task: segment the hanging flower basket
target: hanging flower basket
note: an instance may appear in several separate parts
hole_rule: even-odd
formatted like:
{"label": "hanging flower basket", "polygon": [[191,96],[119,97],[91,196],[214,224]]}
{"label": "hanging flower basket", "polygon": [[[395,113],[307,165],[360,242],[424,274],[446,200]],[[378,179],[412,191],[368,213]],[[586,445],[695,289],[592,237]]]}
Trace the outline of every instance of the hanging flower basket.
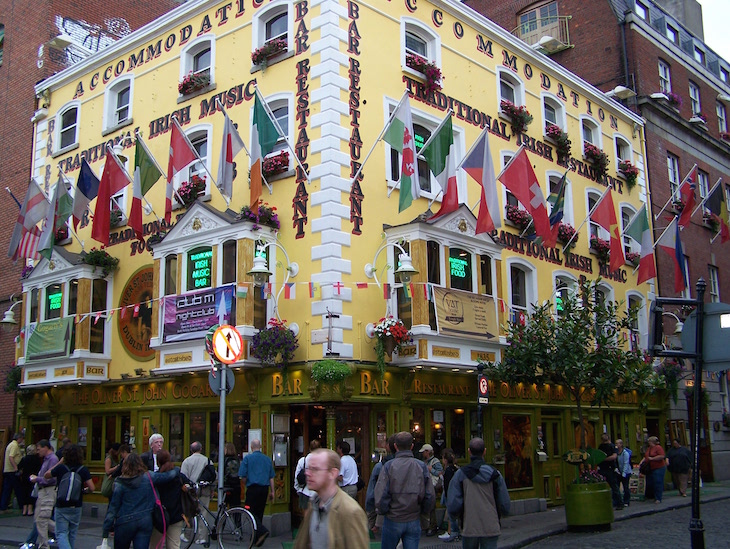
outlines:
{"label": "hanging flower basket", "polygon": [[178,86],[178,90],[181,95],[187,95],[206,88],[210,83],[210,76],[208,72],[203,72],[195,74],[191,71],[183,79]]}
{"label": "hanging flower basket", "polygon": [[577,242],[579,237],[576,233],[576,229],[571,225],[567,223],[560,222],[558,226],[558,231],[557,240],[566,246],[568,242],[571,242],[570,247],[574,247]]}
{"label": "hanging flower basket", "polygon": [[618,168],[621,173],[625,177],[627,186],[630,191],[634,186],[635,186],[639,172],[638,168],[635,167],[630,160],[623,160],[619,162]]}
{"label": "hanging flower basket", "polygon": [[252,356],[261,360],[262,364],[271,366],[275,365],[284,368],[293,358],[298,346],[298,339],[294,334],[286,325],[286,320],[280,321],[273,317],[269,322],[269,326],[261,330],[253,336],[250,349]]}
{"label": "hanging flower basket", "polygon": [[261,47],[257,49],[252,53],[251,58],[253,64],[258,65],[264,68],[268,65],[268,61],[269,59],[286,51],[288,47],[287,40],[284,38],[277,38],[267,42]]}
{"label": "hanging flower basket", "polygon": [[525,106],[518,106],[507,100],[502,100],[500,103],[500,110],[512,120],[511,127],[513,133],[524,133],[528,125],[533,121],[533,117],[526,108]]}
{"label": "hanging flower basket", "polygon": [[378,366],[381,376],[384,375],[386,367],[384,358],[386,353],[390,359],[394,351],[399,351],[401,346],[412,342],[412,335],[407,329],[401,320],[390,315],[380,319],[374,328],[376,340],[376,353]]}
{"label": "hanging flower basket", "polygon": [[267,178],[271,177],[280,173],[286,172],[289,168],[289,152],[283,149],[279,154],[264,158],[262,165],[262,172],[264,177]]}
{"label": "hanging flower basket", "polygon": [[440,69],[436,64],[431,62],[420,56],[413,54],[406,54],[406,66],[424,75],[425,81],[426,93],[431,93],[441,90],[441,81],[443,77]]}
{"label": "hanging flower basket", "polygon": [[584,145],[584,154],[586,159],[594,168],[598,173],[601,178],[606,175],[609,162],[608,155],[600,149],[591,143],[585,142]]}
{"label": "hanging flower basket", "polygon": [[528,212],[517,207],[508,204],[506,207],[506,219],[509,221],[522,231],[529,225],[532,220],[532,216]]}
{"label": "hanging flower basket", "polygon": [[258,230],[261,225],[270,227],[279,231],[280,225],[276,211],[276,207],[272,207],[265,203],[259,205],[257,212],[253,212],[248,205],[243,206],[239,215],[239,219],[253,222],[254,224],[253,230]]}
{"label": "hanging flower basket", "polygon": [[104,278],[114,271],[118,268],[119,260],[118,258],[112,256],[102,249],[98,249],[94,247],[88,252],[84,254],[82,252],[82,262],[100,269]]}
{"label": "hanging flower basket", "polygon": [[557,125],[549,124],[546,130],[546,136],[555,143],[558,157],[569,157],[571,152],[571,141],[568,137],[568,133],[560,129]]}
{"label": "hanging flower basket", "polygon": [[610,242],[594,236],[592,236],[590,240],[590,247],[593,252],[597,255],[599,262],[604,263],[608,263],[610,258]]}
{"label": "hanging flower basket", "polygon": [[183,182],[178,190],[178,194],[185,208],[189,208],[195,201],[198,197],[203,195],[205,191],[206,185],[205,179],[194,174],[190,181]]}

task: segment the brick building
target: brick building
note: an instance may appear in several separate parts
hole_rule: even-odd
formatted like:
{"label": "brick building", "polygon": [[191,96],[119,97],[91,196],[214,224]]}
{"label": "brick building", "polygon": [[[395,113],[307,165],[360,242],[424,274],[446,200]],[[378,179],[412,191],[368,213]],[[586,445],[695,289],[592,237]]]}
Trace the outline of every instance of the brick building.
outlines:
{"label": "brick building", "polygon": [[[645,134],[650,202],[654,217],[656,241],[675,212],[673,203],[678,199],[677,188],[697,164],[698,201],[708,193],[721,177],[727,201],[730,179],[730,138],[727,118],[730,107],[730,63],[716,54],[703,40],[701,6],[695,1],[610,0],[589,2],[578,0],[535,1],[526,0],[469,0],[465,3],[586,80],[637,112],[646,120]],[[695,284],[701,276],[707,281],[706,302],[730,301],[730,256],[728,245],[722,244],[712,224],[698,211],[681,234],[687,261],[689,287],[682,296],[695,296]],[[727,373],[705,373],[702,383],[711,396],[702,436],[702,473],[705,478],[727,478],[730,458],[730,425],[727,412],[730,408]],[[666,253],[657,252],[657,295],[674,298],[674,263]],[[680,433],[689,427],[688,401],[682,393],[685,381],[680,381],[679,400],[671,408],[667,432]],[[666,319],[665,334],[674,333],[675,320]],[[675,311],[680,320],[687,312]]]}

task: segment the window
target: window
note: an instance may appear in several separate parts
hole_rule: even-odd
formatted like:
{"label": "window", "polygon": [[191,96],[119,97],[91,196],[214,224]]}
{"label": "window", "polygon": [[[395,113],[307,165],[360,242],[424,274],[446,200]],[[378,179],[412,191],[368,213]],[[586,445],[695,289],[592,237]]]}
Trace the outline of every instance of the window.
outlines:
{"label": "window", "polygon": [[[294,111],[294,95],[290,93],[280,93],[267,96],[265,99],[274,119],[291,143],[294,141],[294,119],[288,115]],[[269,156],[277,155],[287,148],[285,137],[280,135]],[[294,165],[295,161],[290,153],[290,166]],[[251,115],[253,118],[253,106],[251,106]]]}
{"label": "window", "polygon": [[689,82],[689,90],[690,100],[692,112],[694,114],[700,113],[701,111],[700,90],[698,85],[693,82]]}
{"label": "window", "polygon": [[66,313],[67,316],[74,316],[77,312],[78,286],[78,279],[72,279],[69,283],[66,302],[67,306]]}
{"label": "window", "polygon": [[197,290],[211,287],[213,282],[212,277],[212,264],[213,252],[211,246],[201,246],[190,250],[186,255],[186,290],[189,291]]}
{"label": "window", "polygon": [[67,150],[78,144],[79,107],[76,105],[71,105],[59,111],[57,123],[58,133],[58,152]]}
{"label": "window", "polygon": [[719,271],[717,267],[710,265],[708,267],[709,281],[709,285],[710,301],[714,303],[720,303],[719,286]]}
{"label": "window", "polygon": [[555,278],[555,307],[557,315],[560,316],[563,312],[565,303],[570,296],[575,294],[577,287],[577,282],[573,277],[565,275],[560,275]]}
{"label": "window", "polygon": [[649,23],[649,8],[640,2],[636,2],[635,7],[635,12],[639,17]]}
{"label": "window", "polygon": [[480,276],[478,293],[485,295],[494,295],[494,292],[492,278],[492,260],[490,256],[486,255],[479,255],[480,267]]}
{"label": "window", "polygon": [[51,284],[45,288],[45,309],[44,320],[48,320],[61,318],[63,306],[63,288],[62,284]]}
{"label": "window", "polygon": [[285,12],[276,15],[267,21],[265,25],[265,36],[266,42],[281,38],[286,38],[288,28],[287,13]]}
{"label": "window", "polygon": [[[562,222],[572,224],[573,220],[572,205],[572,196],[570,180],[566,176],[566,187],[564,196],[563,213],[563,217]],[[548,176],[549,194],[555,194],[558,192],[563,174],[559,173],[548,173]],[[550,209],[550,213],[552,214],[552,209]]]}
{"label": "window", "polygon": [[441,43],[440,36],[435,33],[421,22],[415,19],[408,17],[401,18],[401,65],[404,71],[418,76],[422,76],[420,72],[408,67],[407,60],[408,56],[417,56],[423,58],[439,67],[441,66]]}
{"label": "window", "polygon": [[698,169],[697,174],[697,182],[699,190],[700,198],[703,199],[707,196],[709,189],[709,175],[703,171]]}
{"label": "window", "polygon": [[677,44],[679,43],[678,40],[679,35],[677,29],[668,24],[667,23],[666,30],[666,36],[672,43]]}
{"label": "window", "polygon": [[635,311],[636,316],[630,327],[630,346],[632,350],[637,350],[644,347],[643,342],[642,327],[646,326],[646,314],[643,297],[636,295],[628,295],[628,309],[631,311]]}
{"label": "window", "polygon": [[670,186],[671,195],[673,196],[677,194],[678,188],[680,182],[679,169],[679,160],[677,156],[671,153],[667,153],[667,159],[668,175]]}
{"label": "window", "polygon": [[698,47],[694,47],[694,57],[697,62],[704,66],[705,64],[705,52]]}
{"label": "window", "polygon": [[671,80],[671,73],[669,65],[663,61],[659,60],[658,64],[660,91],[665,94],[672,91]]}
{"label": "window", "polygon": [[[200,157],[201,160],[190,165],[187,170],[180,171],[174,178],[174,186],[177,191],[183,182],[190,181],[194,175],[204,179],[206,183],[204,194],[209,196],[210,190],[210,183],[208,175],[210,168],[209,146],[212,129],[212,125],[208,124],[203,124],[194,127],[186,131],[186,136]],[[180,207],[176,194],[174,198],[175,207]]]}
{"label": "window", "polygon": [[509,279],[511,302],[510,304],[512,308],[511,315],[513,320],[521,318],[523,314],[527,313],[531,304],[535,302],[536,296],[536,290],[535,285],[536,281],[533,267],[527,263],[515,260],[509,265],[510,281]]}
{"label": "window", "polygon": [[560,38],[560,31],[558,21],[558,7],[557,2],[553,1],[542,5],[520,14],[519,19],[519,37],[529,45],[535,45],[543,36],[551,36],[556,38]]}
{"label": "window", "polygon": [[544,94],[542,100],[543,106],[544,130],[545,132],[549,126],[554,125],[562,129],[565,127],[565,111],[563,105],[556,97]]}
{"label": "window", "polygon": [[500,100],[510,101],[512,103],[516,105],[524,105],[524,87],[521,81],[513,74],[507,70],[498,69],[499,75],[499,87],[498,92]]}
{"label": "window", "polygon": [[457,289],[468,291],[473,291],[472,284],[472,255],[465,250],[453,247],[449,249],[449,261],[450,287]]}
{"label": "window", "polygon": [[633,238],[625,233],[625,230],[629,225],[635,214],[635,209],[625,206],[621,208],[621,231],[623,235],[624,251],[625,255],[631,252],[639,253],[641,248],[641,242],[638,242]]}
{"label": "window", "polygon": [[204,164],[207,163],[208,144],[207,133],[202,133],[198,132],[195,136],[190,138],[191,143],[198,154],[201,160],[191,165],[189,169],[189,177],[191,178],[195,175],[201,178],[206,178],[207,175]]}
{"label": "window", "polygon": [[110,132],[117,128],[121,125],[132,122],[132,93],[133,79],[129,77],[120,80],[116,82],[105,91],[104,130],[104,132]]}
{"label": "window", "polygon": [[623,136],[616,135],[614,140],[615,142],[615,150],[617,159],[616,162],[618,168],[618,163],[622,160],[632,160],[632,150],[630,142],[625,138],[621,137]]}
{"label": "window", "polygon": [[726,83],[730,83],[730,71],[724,68],[720,68],[720,76],[722,81]]}
{"label": "window", "polygon": [[33,288],[30,293],[29,319],[29,323],[39,322],[39,294],[40,290],[37,288]]}
{"label": "window", "polygon": [[208,77],[209,81],[209,86],[215,83],[215,38],[207,35],[199,38],[187,45],[181,53],[180,62],[180,80],[190,73],[197,75],[203,75]]}
{"label": "window", "polygon": [[273,40],[282,39],[287,43],[287,51],[292,49],[293,43],[293,38],[291,30],[293,25],[293,10],[292,3],[287,1],[278,1],[274,0],[266,8],[262,8],[253,16],[253,50],[260,48],[268,42]]}
{"label": "window", "polygon": [[[427,274],[429,283],[441,285],[441,261],[442,249],[440,243],[429,239],[427,242],[427,258],[428,270]],[[434,303],[429,299],[429,325],[432,330],[437,330],[436,316]]]}
{"label": "window", "polygon": [[[608,241],[610,237],[609,233],[601,226],[594,222],[589,217],[589,239],[595,237]],[[588,192],[587,202],[588,200],[588,212],[591,212],[601,197],[601,193],[594,190]]]}
{"label": "window", "polygon": [[[522,207],[517,199],[506,187],[502,186],[505,194],[504,197],[505,210],[507,206],[511,206],[519,208],[523,208]],[[503,152],[501,156],[502,165],[501,163],[502,170],[506,166],[514,155],[514,152]]]}
{"label": "window", "polygon": [[237,244],[236,240],[230,240],[223,243],[222,272],[221,283],[226,284],[235,283],[237,280],[236,272],[237,262]]}
{"label": "window", "polygon": [[[97,278],[92,281],[92,296],[91,311],[92,315],[98,311],[105,312],[108,308],[108,284],[106,280]],[[92,320],[90,330],[90,352],[95,353],[104,353],[105,349],[105,334],[108,323],[103,321],[93,322]]]}
{"label": "window", "polygon": [[587,117],[581,117],[581,132],[583,147],[584,147],[586,143],[590,143],[600,149],[602,148],[602,143],[600,127],[595,121]]}
{"label": "window", "polygon": [[723,103],[717,102],[716,105],[716,112],[718,120],[718,126],[719,132],[724,133],[728,131],[727,124],[726,109]]}
{"label": "window", "polygon": [[165,257],[165,262],[164,295],[177,295],[177,254],[172,254]]}
{"label": "window", "polygon": [[211,49],[208,47],[203,49],[194,55],[193,56],[193,66],[192,73],[198,75],[206,75],[210,76],[211,64]]}
{"label": "window", "polygon": [[428,54],[427,47],[427,42],[420,37],[414,33],[410,31],[406,31],[405,41],[406,43],[406,54],[414,54],[425,58]]}

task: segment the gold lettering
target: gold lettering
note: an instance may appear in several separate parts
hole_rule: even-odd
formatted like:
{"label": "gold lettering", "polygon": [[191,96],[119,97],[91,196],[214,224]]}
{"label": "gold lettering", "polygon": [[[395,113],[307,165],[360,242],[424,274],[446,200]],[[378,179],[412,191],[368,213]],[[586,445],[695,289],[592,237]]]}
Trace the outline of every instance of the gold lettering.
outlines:
{"label": "gold lettering", "polygon": [[27,378],[30,379],[42,379],[46,377],[46,372],[47,371],[43,370],[42,371],[38,371],[30,372],[27,373]]}
{"label": "gold lettering", "polygon": [[363,371],[361,374],[361,381],[360,394],[370,394],[371,388],[370,382],[371,380],[371,376],[369,372]]}
{"label": "gold lettering", "polygon": [[272,397],[277,396],[281,396],[283,393],[283,379],[281,374],[275,373],[272,377]]}
{"label": "gold lettering", "polygon": [[164,363],[166,364],[183,363],[192,362],[192,352],[187,352],[185,353],[179,353],[167,355],[165,356]]}

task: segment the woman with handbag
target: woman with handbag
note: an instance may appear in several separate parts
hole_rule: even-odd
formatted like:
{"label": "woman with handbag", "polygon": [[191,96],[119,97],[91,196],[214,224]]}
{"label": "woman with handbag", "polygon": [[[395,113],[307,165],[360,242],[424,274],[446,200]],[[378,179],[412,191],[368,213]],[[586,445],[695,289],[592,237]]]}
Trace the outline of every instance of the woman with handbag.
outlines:
{"label": "woman with handbag", "polygon": [[102,529],[102,537],[107,540],[113,525],[114,529],[114,549],[129,549],[130,545],[137,549],[148,549],[153,527],[153,519],[152,514],[156,504],[157,494],[153,484],[160,483],[177,478],[179,471],[174,469],[165,473],[156,473],[148,472],[139,455],[130,453],[123,461],[122,466],[121,476],[117,478]]}
{"label": "woman with handbag", "polygon": [[[165,473],[169,471],[177,471],[180,479],[162,483],[155,483],[161,502],[168,514],[166,518],[167,522],[164,535],[156,526],[153,530],[149,546],[150,549],[154,549],[160,545],[169,549],[179,549],[180,545],[183,526],[182,505],[182,484],[190,484],[190,480],[185,475],[179,473],[179,467],[175,466],[171,459],[171,454],[165,450],[160,450],[157,455],[157,461],[159,468],[158,473]],[[164,539],[164,545],[160,542]]]}
{"label": "woman with handbag", "polygon": [[646,476],[647,484],[646,493],[648,499],[652,493],[655,500],[655,504],[661,503],[664,487],[664,479],[666,471],[666,458],[665,453],[656,436],[650,436],[647,441],[649,445],[645,453],[642,463],[648,463],[651,471]]}
{"label": "woman with handbag", "polygon": [[113,443],[109,449],[104,461],[105,473],[101,488],[102,495],[108,499],[111,499],[114,481],[113,473],[115,473],[120,466],[121,460],[119,456],[120,443]]}
{"label": "woman with handbag", "polygon": [[19,499],[22,506],[22,514],[25,516],[33,516],[35,503],[37,499],[37,491],[34,492],[36,485],[30,482],[29,477],[33,474],[37,475],[42,465],[42,458],[38,455],[34,444],[29,444],[26,448],[26,454],[20,461],[18,465],[18,470],[20,474]]}

